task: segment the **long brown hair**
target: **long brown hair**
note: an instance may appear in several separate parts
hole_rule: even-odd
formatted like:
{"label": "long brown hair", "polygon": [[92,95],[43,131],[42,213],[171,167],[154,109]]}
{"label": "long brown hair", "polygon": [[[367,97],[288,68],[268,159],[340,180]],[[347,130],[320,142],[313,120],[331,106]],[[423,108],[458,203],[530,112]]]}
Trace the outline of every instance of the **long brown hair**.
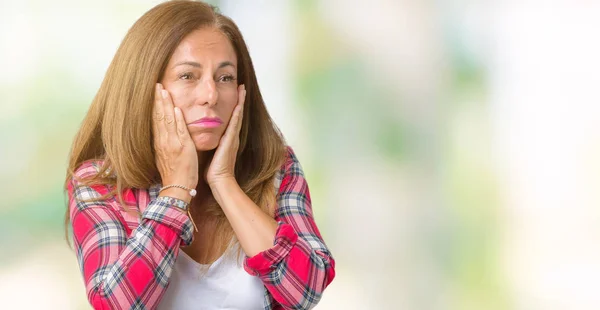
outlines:
{"label": "long brown hair", "polygon": [[[238,62],[238,81],[246,87],[247,93],[235,173],[236,179],[247,195],[267,214],[273,215],[275,200],[273,178],[285,158],[284,140],[268,113],[259,89],[253,65],[246,45],[241,33],[232,20],[221,14],[213,7],[202,2],[177,0],[159,4],[143,15],[128,31],[106,73],[105,77],[73,142],[69,158],[65,187],[74,179],[76,170],[83,162],[96,159],[104,162],[98,174],[84,180],[77,180],[84,185],[101,184],[110,186],[111,191],[101,199],[118,199],[123,203],[122,192],[128,188],[148,188],[153,184],[160,182],[160,175],[155,163],[151,122],[155,83],[161,80],[170,57],[183,38],[193,31],[203,27],[216,27],[228,37],[236,53]],[[219,205],[214,204],[208,208],[210,213],[219,219],[216,239],[225,241],[234,234]],[[68,209],[65,218],[65,225],[68,231],[70,217]]]}

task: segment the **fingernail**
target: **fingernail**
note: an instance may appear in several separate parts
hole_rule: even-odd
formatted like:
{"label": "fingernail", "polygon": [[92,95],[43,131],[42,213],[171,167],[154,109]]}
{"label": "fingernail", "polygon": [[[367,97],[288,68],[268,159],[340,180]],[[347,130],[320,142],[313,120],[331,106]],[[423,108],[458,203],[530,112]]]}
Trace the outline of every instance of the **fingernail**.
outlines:
{"label": "fingernail", "polygon": [[161,94],[162,92],[162,97],[165,98],[167,98],[168,94],[167,90],[163,89],[162,88]]}
{"label": "fingernail", "polygon": [[160,83],[156,83],[156,89],[158,89],[156,90],[161,89],[161,84]]}

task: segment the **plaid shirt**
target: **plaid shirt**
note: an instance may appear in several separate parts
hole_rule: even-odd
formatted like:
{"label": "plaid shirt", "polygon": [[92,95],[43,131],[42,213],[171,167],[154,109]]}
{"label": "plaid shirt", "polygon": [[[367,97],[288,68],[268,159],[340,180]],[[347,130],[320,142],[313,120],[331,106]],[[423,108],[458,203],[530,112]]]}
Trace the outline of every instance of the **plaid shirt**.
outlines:
{"label": "plaid shirt", "polygon": [[[156,309],[169,284],[169,280],[180,246],[190,245],[193,240],[193,227],[187,215],[168,203],[168,199],[157,199],[160,184],[153,185],[148,189],[129,189],[124,192],[125,203],[137,206],[141,214],[141,219],[124,211],[115,198],[91,202],[81,201],[99,197],[110,191],[106,185],[82,186],[74,180],[68,185],[69,205],[75,250],[85,283],[88,300],[95,309]],[[275,185],[278,190],[275,218],[278,224],[273,247],[252,257],[245,257],[244,268],[247,272],[260,278],[265,286],[264,309],[309,309],[317,304],[325,288],[335,277],[334,267],[335,263],[321,236],[313,218],[309,190],[300,165],[292,149],[288,146],[288,158],[277,175]],[[76,177],[83,178],[97,174],[100,161],[88,161],[76,170]]]}

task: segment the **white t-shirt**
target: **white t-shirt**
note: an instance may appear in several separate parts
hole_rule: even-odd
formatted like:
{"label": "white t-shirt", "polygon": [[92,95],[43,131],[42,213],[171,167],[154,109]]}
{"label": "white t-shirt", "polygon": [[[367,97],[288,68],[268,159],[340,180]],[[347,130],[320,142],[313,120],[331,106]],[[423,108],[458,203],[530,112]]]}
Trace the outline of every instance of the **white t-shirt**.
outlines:
{"label": "white t-shirt", "polygon": [[169,285],[158,307],[159,310],[183,310],[200,309],[204,310],[223,309],[263,309],[263,305],[265,290],[264,286],[259,278],[248,274],[243,268],[242,264],[244,256],[242,250],[237,262],[225,254],[218,259],[206,270],[207,265],[200,265],[184,252],[180,250],[173,269]]}

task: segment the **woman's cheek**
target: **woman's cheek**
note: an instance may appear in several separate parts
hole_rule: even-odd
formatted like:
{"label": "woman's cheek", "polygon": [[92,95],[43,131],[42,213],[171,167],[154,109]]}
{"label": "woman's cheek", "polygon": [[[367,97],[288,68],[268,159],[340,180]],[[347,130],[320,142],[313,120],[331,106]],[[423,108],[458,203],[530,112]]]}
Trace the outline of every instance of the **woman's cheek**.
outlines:
{"label": "woman's cheek", "polygon": [[227,114],[228,112],[227,117],[228,121],[230,121],[232,116],[233,116],[233,112],[235,107],[235,105],[233,106],[229,106],[228,109]]}

